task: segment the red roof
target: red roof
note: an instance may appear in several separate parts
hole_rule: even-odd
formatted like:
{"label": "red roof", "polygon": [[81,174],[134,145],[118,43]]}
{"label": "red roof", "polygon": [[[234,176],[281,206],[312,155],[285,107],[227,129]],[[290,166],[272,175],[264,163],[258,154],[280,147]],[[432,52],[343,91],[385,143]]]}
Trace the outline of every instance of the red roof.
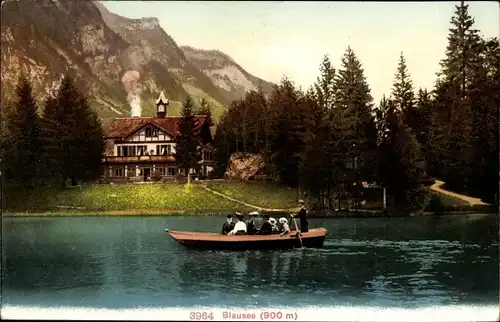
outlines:
{"label": "red roof", "polygon": [[[178,135],[178,124],[181,118],[177,116],[165,116],[164,118],[152,117],[137,117],[117,118],[112,120],[109,125],[106,134],[106,138],[124,139],[134,133],[147,124],[152,124],[165,132],[169,135],[174,137]],[[195,116],[197,125],[196,129],[200,128],[206,120],[206,116]]]}

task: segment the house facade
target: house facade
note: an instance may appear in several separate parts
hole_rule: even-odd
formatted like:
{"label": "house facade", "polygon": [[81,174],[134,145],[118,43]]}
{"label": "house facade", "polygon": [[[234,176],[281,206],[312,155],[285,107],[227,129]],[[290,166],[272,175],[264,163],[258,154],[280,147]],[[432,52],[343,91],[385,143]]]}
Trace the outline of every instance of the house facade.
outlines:
{"label": "house facade", "polygon": [[[155,177],[163,179],[173,178],[179,174],[184,174],[184,169],[178,168],[175,156],[176,148],[176,138],[179,133],[178,127],[181,117],[175,116],[167,116],[166,111],[169,103],[162,91],[156,102],[156,117],[138,117],[116,118],[110,122],[105,136],[106,146],[104,157],[102,161],[104,176],[112,181],[148,181]],[[202,144],[199,148],[202,158],[197,168],[190,171],[207,176],[216,164],[212,159],[213,144],[213,137],[207,116],[195,116],[196,123],[195,132],[200,138]]]}

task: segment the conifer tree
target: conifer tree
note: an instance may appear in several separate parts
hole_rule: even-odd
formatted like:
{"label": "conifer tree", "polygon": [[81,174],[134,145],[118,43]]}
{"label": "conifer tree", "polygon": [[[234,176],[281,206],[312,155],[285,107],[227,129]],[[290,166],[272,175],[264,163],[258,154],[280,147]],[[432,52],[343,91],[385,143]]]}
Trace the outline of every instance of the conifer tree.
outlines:
{"label": "conifer tree", "polygon": [[185,170],[186,175],[189,174],[190,170],[197,167],[198,163],[201,159],[201,155],[199,150],[200,140],[196,133],[196,120],[193,114],[192,108],[193,106],[191,98],[189,96],[182,106],[181,117],[178,127],[179,135],[177,140],[176,155],[177,165]]}
{"label": "conifer tree", "polygon": [[421,147],[422,154],[426,161],[426,169],[429,171],[433,171],[433,162],[435,159],[435,151],[432,150],[431,146],[433,131],[432,123],[433,107],[433,103],[429,92],[425,89],[420,88],[417,95],[416,104],[416,112],[415,125],[413,131],[417,140]]}
{"label": "conifer tree", "polygon": [[480,55],[481,63],[481,67],[476,69],[474,75],[470,91],[470,104],[472,128],[470,141],[474,149],[471,164],[470,193],[476,196],[484,198],[486,202],[495,203],[495,194],[498,199],[498,137],[499,133],[498,112],[500,104],[500,44],[497,37],[492,39],[483,41],[483,49]]}
{"label": "conifer tree", "polygon": [[406,125],[413,131],[415,130],[417,121],[416,119],[415,100],[412,83],[403,53],[401,52],[398,64],[397,72],[395,74],[395,79],[393,83],[392,98],[396,109],[403,113],[403,119]]}
{"label": "conifer tree", "polygon": [[64,78],[58,91],[56,97],[47,99],[42,121],[43,145],[43,156],[46,179],[58,184],[64,185],[69,178],[72,185],[76,185],[78,181],[85,182],[97,179],[101,173],[101,163],[104,147],[104,133],[98,116],[89,106],[87,98],[76,86],[72,77],[68,74]]}
{"label": "conifer tree", "polygon": [[203,97],[200,101],[200,107],[198,113],[200,115],[204,115],[208,117],[209,121],[209,125],[211,126],[215,125],[215,122],[213,121],[211,107],[208,101],[204,98]]}
{"label": "conifer tree", "polygon": [[342,65],[336,76],[335,89],[336,87],[336,107],[338,115],[335,126],[339,129],[335,130],[340,142],[339,150],[344,155],[346,164],[357,158],[358,168],[351,171],[354,175],[356,180],[369,180],[373,179],[375,174],[372,165],[375,160],[375,156],[377,132],[372,111],[373,99],[370,93],[370,89],[364,75],[364,71],[360,62],[349,45],[342,59]]}
{"label": "conifer tree", "polygon": [[304,132],[304,125],[300,123],[303,115],[303,106],[299,104],[301,97],[301,93],[297,90],[292,82],[285,77],[272,93],[270,99],[270,105],[274,107],[270,114],[273,132],[270,135],[270,152],[269,159],[271,162],[275,177],[282,182],[292,187],[297,187],[299,182],[299,167],[301,154],[303,150],[303,143],[302,136]]}
{"label": "conifer tree", "polygon": [[448,37],[448,45],[446,51],[446,58],[441,61],[442,70],[438,75],[435,91],[435,98],[436,114],[433,118],[434,136],[433,148],[438,154],[436,158],[436,175],[446,182],[448,186],[456,190],[468,190],[473,169],[472,161],[474,152],[474,147],[471,139],[473,129],[471,103],[471,92],[476,72],[481,66],[481,40],[477,30],[473,28],[474,20],[468,13],[468,7],[463,1],[456,8],[454,15],[451,20],[452,27]]}
{"label": "conifer tree", "polygon": [[379,110],[386,110],[384,123],[385,131],[378,148],[377,160],[378,178],[380,183],[387,189],[387,193],[391,201],[389,209],[391,212],[409,214],[422,209],[422,207],[425,195],[422,183],[425,176],[425,164],[417,141],[402,119],[402,114],[397,110],[395,102],[391,101],[383,100],[384,107],[379,107]]}
{"label": "conifer tree", "polygon": [[0,142],[1,146],[1,152],[0,154],[2,171],[8,183],[15,184],[24,188],[33,189],[40,181],[40,124],[39,117],[35,100],[33,96],[32,87],[30,83],[26,78],[21,76],[16,89],[17,98],[12,105],[7,108]]}
{"label": "conifer tree", "polygon": [[314,85],[315,91],[315,96],[318,103],[320,107],[328,111],[334,108],[335,100],[335,69],[332,65],[328,55],[325,55],[322,62],[320,66],[320,75]]}

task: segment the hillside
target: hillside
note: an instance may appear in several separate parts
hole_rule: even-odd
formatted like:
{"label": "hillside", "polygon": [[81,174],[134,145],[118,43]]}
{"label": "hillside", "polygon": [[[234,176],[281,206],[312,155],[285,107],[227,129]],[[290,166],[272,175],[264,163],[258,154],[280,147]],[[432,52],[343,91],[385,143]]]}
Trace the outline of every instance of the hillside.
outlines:
{"label": "hillside", "polygon": [[[154,102],[160,90],[164,90],[173,104],[168,114],[177,114],[181,103],[189,94],[197,102],[203,97],[213,104],[215,117],[220,116],[233,99],[241,97],[245,90],[253,89],[261,82],[267,90],[270,84],[251,75],[225,54],[221,53],[217,70],[207,65],[203,53],[196,56],[188,47],[179,47],[171,36],[161,27],[158,19],[153,17],[134,19],[125,18],[110,12],[100,2],[47,0],[43,1],[9,1],[2,4],[1,15],[1,88],[3,105],[11,97],[20,74],[23,73],[31,79],[40,104],[57,89],[63,74],[69,71],[76,79],[78,85],[89,94],[90,102],[106,123],[110,118],[131,115],[132,111],[131,104],[143,116],[153,115],[154,111]],[[227,72],[228,68],[238,72],[232,74]]]}
{"label": "hillside", "polygon": [[247,91],[254,90],[261,86],[265,92],[271,92],[273,84],[256,77],[247,72],[230,57],[228,55],[217,50],[203,50],[183,45],[182,49],[187,59],[195,66],[206,74],[218,88],[228,95],[233,97],[242,98]]}

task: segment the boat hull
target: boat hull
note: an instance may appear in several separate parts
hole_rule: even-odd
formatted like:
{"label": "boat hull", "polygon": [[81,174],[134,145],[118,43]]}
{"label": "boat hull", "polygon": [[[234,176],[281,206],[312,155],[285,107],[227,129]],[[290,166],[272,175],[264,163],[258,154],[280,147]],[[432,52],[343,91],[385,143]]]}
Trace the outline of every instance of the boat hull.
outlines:
{"label": "boat hull", "polygon": [[[228,236],[220,234],[210,233],[202,233],[175,231],[169,231],[169,235],[180,244],[192,248],[222,250],[242,250],[289,249],[301,247],[301,243],[298,237],[296,237],[296,232],[292,231],[289,235],[280,236],[279,234],[267,235],[240,235]],[[302,246],[308,248],[322,248],[326,235],[326,229],[322,228],[316,228],[302,234]]]}

